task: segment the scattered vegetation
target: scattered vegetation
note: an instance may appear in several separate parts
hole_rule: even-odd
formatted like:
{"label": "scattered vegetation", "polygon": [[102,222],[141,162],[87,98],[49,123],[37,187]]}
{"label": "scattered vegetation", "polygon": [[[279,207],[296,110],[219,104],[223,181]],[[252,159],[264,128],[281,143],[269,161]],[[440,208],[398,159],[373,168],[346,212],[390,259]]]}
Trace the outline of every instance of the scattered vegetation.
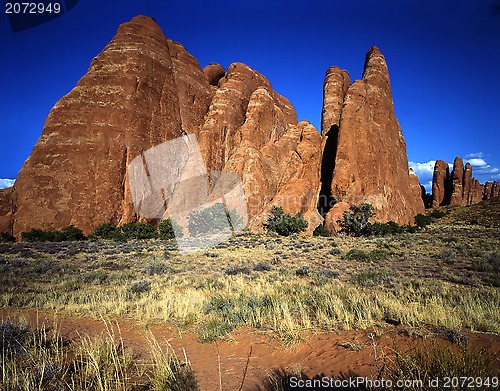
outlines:
{"label": "scattered vegetation", "polygon": [[274,206],[270,212],[271,214],[268,219],[264,224],[264,228],[269,232],[277,233],[279,235],[283,236],[287,236],[305,231],[308,226],[307,222],[299,212],[294,217],[289,213],[285,213],[281,207]]}
{"label": "scattered vegetation", "polygon": [[360,236],[365,235],[369,223],[369,219],[374,216],[373,207],[371,204],[364,203],[359,205],[351,205],[349,211],[345,211],[343,215],[343,219],[339,223],[342,232],[348,235],[356,236]]}
{"label": "scattered vegetation", "polygon": [[86,335],[77,340],[69,340],[61,335],[56,328],[51,329],[43,326],[39,329],[32,329],[26,323],[7,320],[0,323],[0,353],[2,365],[0,388],[4,390],[68,390],[81,391],[85,390],[116,391],[135,389],[183,391],[195,391],[199,389],[195,375],[188,361],[180,361],[170,347],[162,348],[156,339],[151,338],[151,360],[138,360],[126,346],[119,333],[119,329],[106,322],[106,332],[99,337],[92,339]]}
{"label": "scattered vegetation", "polygon": [[408,383],[405,387],[394,388],[404,390],[462,390],[470,388],[474,389],[497,389],[499,385],[498,374],[490,367],[495,358],[483,351],[468,346],[460,347],[454,345],[436,346],[429,347],[421,345],[415,348],[403,351],[399,349],[395,351],[395,357],[386,359],[385,375],[396,384],[399,379],[412,379],[413,384]]}
{"label": "scattered vegetation", "polygon": [[71,225],[61,230],[50,230],[46,231],[39,229],[33,229],[30,231],[21,233],[22,240],[29,242],[53,242],[74,241],[87,240],[81,229],[77,228]]}
{"label": "scattered vegetation", "polygon": [[330,237],[331,235],[330,231],[325,227],[326,226],[322,224],[318,226],[314,229],[313,236]]}
{"label": "scattered vegetation", "polygon": [[228,211],[223,203],[215,203],[214,205],[193,211],[188,218],[188,229],[191,235],[197,236],[217,234],[226,231],[234,232],[244,228],[242,218],[234,210]]}
{"label": "scattered vegetation", "polygon": [[183,235],[182,228],[174,221],[170,219],[165,219],[160,222],[158,226],[159,236],[159,238],[163,240],[167,240],[174,239],[176,235],[180,238],[184,236]]}
{"label": "scattered vegetation", "polygon": [[0,242],[14,242],[16,241],[15,237],[10,234],[11,233],[4,232],[0,232]]}

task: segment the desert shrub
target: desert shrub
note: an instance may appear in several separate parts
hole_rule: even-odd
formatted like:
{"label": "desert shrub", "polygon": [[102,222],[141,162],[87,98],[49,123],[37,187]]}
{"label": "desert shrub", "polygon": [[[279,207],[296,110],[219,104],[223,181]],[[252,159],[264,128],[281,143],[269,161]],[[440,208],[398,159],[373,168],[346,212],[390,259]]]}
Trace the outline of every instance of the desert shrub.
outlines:
{"label": "desert shrub", "polygon": [[384,271],[366,270],[358,273],[353,276],[350,280],[353,284],[369,287],[389,284],[393,282],[394,278],[390,273]]}
{"label": "desert shrub", "polygon": [[153,239],[158,237],[158,233],[156,228],[150,224],[141,222],[137,222],[133,223],[127,223],[121,226],[120,229],[126,239],[134,239],[138,240],[149,239]]}
{"label": "desert shrub", "polygon": [[97,226],[94,230],[92,234],[93,237],[100,239],[115,239],[118,233],[119,233],[119,229],[113,224],[110,222],[106,222],[108,223],[103,223]]}
{"label": "desert shrub", "polygon": [[288,236],[295,233],[299,233],[305,231],[308,225],[307,221],[303,217],[299,212],[294,217],[289,213],[285,213],[281,207],[274,206],[271,210],[271,214],[267,221],[264,224],[264,228],[266,228],[268,232],[273,232],[278,234],[282,236]]}
{"label": "desert shrub", "polygon": [[260,262],[254,266],[253,270],[256,271],[268,271],[272,270],[272,265],[266,262]]}
{"label": "desert shrub", "polygon": [[323,225],[319,225],[318,228],[317,226],[313,232],[313,236],[330,237],[331,235],[329,230]]}
{"label": "desert shrub", "polygon": [[368,223],[365,229],[364,235],[379,236],[398,234],[402,233],[406,231],[406,227],[400,225],[392,221],[384,223],[377,222],[373,223]]}
{"label": "desert shrub", "polygon": [[14,242],[16,241],[15,237],[10,234],[6,232],[0,232],[0,242]]}
{"label": "desert shrub", "polygon": [[295,274],[298,276],[305,277],[310,275],[311,274],[311,270],[309,266],[305,265],[303,265],[296,269],[296,270]]}
{"label": "desert shrub", "polygon": [[422,228],[430,224],[432,221],[431,217],[421,214],[417,214],[415,217],[415,223],[418,227]]}
{"label": "desert shrub", "polygon": [[55,237],[55,235],[53,231],[45,231],[41,229],[33,229],[29,231],[21,233],[21,237],[23,241],[32,242],[38,242],[53,241]]}
{"label": "desert shrub", "polygon": [[65,241],[76,241],[85,240],[87,239],[83,233],[83,231],[73,225],[64,228],[58,231],[55,231],[55,234],[54,241],[58,242]]}
{"label": "desert shrub", "polygon": [[225,269],[224,273],[227,275],[232,275],[243,274],[247,275],[251,273],[251,271],[249,267],[247,266],[229,266]]}
{"label": "desert shrub", "polygon": [[359,205],[351,205],[350,210],[344,212],[342,221],[340,219],[339,226],[341,227],[341,231],[349,235],[357,236],[361,236],[366,234],[366,230],[369,223],[369,219],[374,215],[373,208],[371,204],[364,203]]}
{"label": "desert shrub", "polygon": [[[395,382],[400,379],[406,379],[421,380],[423,387],[416,387],[410,389],[429,390],[459,390],[471,388],[482,389],[498,389],[498,372],[490,368],[495,358],[482,351],[468,346],[459,349],[454,346],[436,346],[430,347],[420,346],[407,351],[396,350],[395,358],[389,361],[386,367],[387,377]],[[451,382],[445,386],[445,378],[456,379],[459,383]],[[433,384],[429,381],[438,379],[439,384]],[[394,388],[407,390],[408,388]]]}
{"label": "desert shrub", "polygon": [[146,279],[141,280],[132,282],[128,288],[129,292],[137,294],[149,292],[151,289],[151,280],[147,279]]}
{"label": "desert shrub", "polygon": [[439,219],[445,216],[446,214],[446,212],[439,210],[433,210],[429,215],[430,217],[435,219]]}
{"label": "desert shrub", "polygon": [[188,231],[194,236],[209,235],[223,232],[227,232],[229,227],[231,232],[243,229],[243,224],[242,219],[235,210],[230,211],[221,203],[216,203],[211,206],[198,210],[193,211],[188,218]]}
{"label": "desert shrub", "polygon": [[46,231],[39,229],[33,229],[30,231],[21,233],[22,240],[29,242],[44,242],[48,241],[51,242],[74,241],[85,240],[87,239],[83,233],[82,229],[77,228],[72,225],[69,226],[62,229],[63,230]]}
{"label": "desert shrub", "polygon": [[159,236],[160,239],[164,240],[168,240],[173,239],[176,237],[176,233],[179,238],[183,237],[182,229],[174,220],[170,219],[165,219],[160,222],[158,226]]}
{"label": "desert shrub", "polygon": [[369,261],[374,260],[380,260],[385,258],[389,255],[387,251],[382,249],[375,249],[367,252],[359,249],[350,249],[343,257],[344,259],[353,260]]}

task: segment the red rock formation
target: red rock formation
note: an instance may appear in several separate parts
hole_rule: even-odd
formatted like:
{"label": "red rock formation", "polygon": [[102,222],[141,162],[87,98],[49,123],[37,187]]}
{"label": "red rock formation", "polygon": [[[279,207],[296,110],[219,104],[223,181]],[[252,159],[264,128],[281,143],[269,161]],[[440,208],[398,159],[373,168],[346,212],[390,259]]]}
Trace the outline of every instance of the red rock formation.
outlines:
{"label": "red rock formation", "polygon": [[126,172],[128,163],[143,151],[168,139],[179,136],[181,126],[192,132],[198,131],[208,110],[212,92],[196,60],[180,45],[166,39],[161,30],[151,18],[139,16],[120,26],[116,35],[106,47],[92,62],[88,71],[73,89],[57,103],[48,115],[42,134],[16,180],[15,193],[16,210],[13,231],[18,234],[31,228],[55,229],[73,224],[88,232],[101,222],[112,221],[116,223],[130,221],[136,218],[132,205]]}
{"label": "red rock formation", "polygon": [[489,200],[489,199],[498,197],[500,194],[500,182],[494,181],[490,181],[485,183],[484,188],[483,199],[485,200]]}
{"label": "red rock formation", "polygon": [[323,103],[321,129],[321,135],[327,135],[330,130],[334,126],[338,127],[340,124],[340,120],[344,103],[344,99],[349,87],[351,84],[349,75],[347,71],[343,70],[336,66],[332,66],[328,70],[325,77],[323,89]]}
{"label": "red rock formation", "polygon": [[[10,192],[2,190],[0,228],[16,234],[33,228],[56,229],[73,224],[88,233],[101,222],[124,223],[138,218],[133,208],[127,172],[128,164],[145,150],[179,136],[184,132],[197,134],[208,170],[221,170],[238,166],[238,161],[246,160],[246,171],[241,171],[248,193],[260,194],[263,203],[250,209],[251,215],[264,214],[273,204],[274,197],[281,197],[277,202],[283,204],[286,197],[283,192],[288,191],[292,200],[297,196],[298,204],[288,201],[290,211],[301,211],[315,226],[321,221],[316,206],[319,189],[319,167],[321,163],[322,140],[317,131],[308,123],[297,125],[295,110],[288,100],[275,92],[266,78],[244,64],[233,63],[226,74],[221,66],[211,64],[202,70],[196,60],[179,44],[165,38],[161,30],[151,18],[140,16],[120,26],[115,37],[93,61],[88,71],[73,90],[59,101],[50,112],[39,140],[17,178],[13,195],[16,211],[15,218],[11,219]],[[272,180],[263,173],[260,180],[255,170],[249,169],[252,153],[262,157],[268,174],[272,170]]]}
{"label": "red rock formation", "polygon": [[203,72],[209,84],[213,86],[217,86],[220,80],[225,74],[225,69],[221,65],[212,63],[208,65],[203,68]]}
{"label": "red rock formation", "polygon": [[478,180],[472,177],[472,166],[467,162],[464,169],[462,159],[458,156],[454,161],[454,167],[451,176],[448,173],[448,164],[441,160],[436,161],[434,172],[432,194],[433,200],[432,207],[444,205],[470,205],[493,197],[500,192],[497,182],[487,182],[484,186],[480,184]]}
{"label": "red rock formation", "polygon": [[437,207],[444,204],[444,203],[448,204],[448,201],[445,199],[448,187],[449,177],[449,168],[448,163],[442,160],[437,160],[435,164],[432,187],[432,195],[433,199],[432,203],[432,207]]}
{"label": "red rock formation", "polygon": [[[368,202],[374,205],[378,220],[412,224],[414,215],[424,211],[416,176],[409,174],[404,140],[394,112],[388,73],[384,58],[375,47],[367,53],[363,79],[350,85],[348,73],[333,66],[328,70],[324,86],[325,93],[322,122],[322,137],[308,121],[298,122],[294,108],[288,100],[275,92],[266,78],[243,63],[232,63],[226,72],[220,65],[210,64],[202,70],[196,60],[179,44],[165,38],[161,30],[151,18],[139,16],[120,26],[116,35],[106,47],[92,62],[88,71],[68,94],[59,100],[48,115],[42,134],[16,180],[14,188],[0,191],[0,228],[16,235],[33,228],[58,229],[73,224],[88,233],[102,222],[125,223],[139,219],[133,207],[128,171],[130,162],[151,148],[187,133],[196,135],[207,170],[236,172],[240,174],[247,199],[251,228],[260,229],[272,205],[277,205],[294,214],[300,211],[309,223],[309,233],[323,221],[317,209],[320,190],[338,202],[327,216],[327,224],[332,227],[350,203]],[[172,195],[165,191],[165,200]]]}
{"label": "red rock formation", "polygon": [[0,232],[6,232],[10,234],[12,233],[13,219],[13,205],[12,201],[13,191],[13,187],[9,187],[11,188],[0,189]]}
{"label": "red rock formation", "polygon": [[474,204],[482,201],[483,199],[484,187],[477,179],[473,178],[471,188],[468,199],[468,204]]}
{"label": "red rock formation", "polygon": [[492,198],[493,185],[493,181],[489,181],[484,184],[483,197],[484,200],[487,200]]}
{"label": "red rock formation", "polygon": [[[385,59],[377,48],[373,47],[367,52],[363,80],[357,80],[349,87],[344,99],[336,145],[334,156],[329,156],[325,149],[325,159],[332,159],[334,163],[333,177],[331,184],[331,194],[336,201],[357,204],[365,202],[374,205],[377,221],[391,220],[403,224],[414,224],[414,215],[425,212],[421,194],[412,187],[409,173],[405,142],[397,119],[395,115],[388,71]],[[323,132],[329,131],[328,126],[338,118],[339,97],[329,104],[333,109],[331,114],[326,111],[323,116],[324,124]],[[340,79],[346,80],[338,70],[332,69],[326,78],[338,80],[332,95],[341,96],[345,84],[340,83]],[[324,99],[327,103],[332,100]]]}
{"label": "red rock formation", "polygon": [[492,192],[491,198],[495,198],[500,196],[500,182],[496,181],[494,181]]}
{"label": "red rock formation", "polygon": [[465,166],[464,174],[463,187],[463,193],[462,197],[463,201],[463,205],[465,205],[469,204],[469,194],[471,189],[472,183],[472,167],[471,165],[468,161]]}
{"label": "red rock formation", "polygon": [[450,205],[463,205],[463,196],[464,168],[463,161],[460,157],[456,157],[454,161],[453,170],[451,174],[452,187],[452,191],[450,201]]}

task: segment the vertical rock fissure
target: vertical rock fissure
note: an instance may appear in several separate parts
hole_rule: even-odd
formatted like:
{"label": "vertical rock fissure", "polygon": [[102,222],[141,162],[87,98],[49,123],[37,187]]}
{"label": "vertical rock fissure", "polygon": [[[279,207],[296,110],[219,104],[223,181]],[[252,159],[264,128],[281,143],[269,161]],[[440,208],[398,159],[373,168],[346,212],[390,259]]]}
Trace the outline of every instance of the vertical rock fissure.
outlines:
{"label": "vertical rock fissure", "polygon": [[324,149],[321,166],[321,188],[318,200],[318,211],[321,216],[324,217],[336,202],[331,191],[331,187],[335,165],[335,159],[337,151],[339,127],[338,125],[332,125],[327,134],[327,138]]}

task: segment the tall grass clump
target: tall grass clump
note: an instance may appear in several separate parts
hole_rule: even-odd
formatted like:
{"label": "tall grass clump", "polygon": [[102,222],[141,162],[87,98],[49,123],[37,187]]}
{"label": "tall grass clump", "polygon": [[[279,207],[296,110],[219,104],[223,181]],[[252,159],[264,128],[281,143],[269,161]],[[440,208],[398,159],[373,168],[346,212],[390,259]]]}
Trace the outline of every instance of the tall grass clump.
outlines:
{"label": "tall grass clump", "polygon": [[152,338],[149,357],[144,358],[135,357],[132,351],[125,346],[118,327],[105,322],[105,332],[99,336],[94,338],[84,335],[75,340],[69,340],[61,336],[56,329],[51,329],[44,327],[32,330],[27,323],[8,320],[0,322],[0,340],[1,368],[0,389],[25,391],[40,390],[46,391],[63,390],[82,391],[86,390],[109,391],[140,390],[176,391],[199,390],[197,380],[186,356],[184,361],[179,360],[170,347],[164,349]]}
{"label": "tall grass clump", "polygon": [[392,389],[411,390],[453,390],[476,389],[498,389],[500,372],[493,369],[492,364],[496,358],[481,350],[467,346],[441,345],[435,344],[431,347],[421,346],[408,350],[396,350],[393,358],[387,358],[384,377],[392,380],[395,385],[399,379],[411,379],[421,383],[408,384],[404,387]]}

